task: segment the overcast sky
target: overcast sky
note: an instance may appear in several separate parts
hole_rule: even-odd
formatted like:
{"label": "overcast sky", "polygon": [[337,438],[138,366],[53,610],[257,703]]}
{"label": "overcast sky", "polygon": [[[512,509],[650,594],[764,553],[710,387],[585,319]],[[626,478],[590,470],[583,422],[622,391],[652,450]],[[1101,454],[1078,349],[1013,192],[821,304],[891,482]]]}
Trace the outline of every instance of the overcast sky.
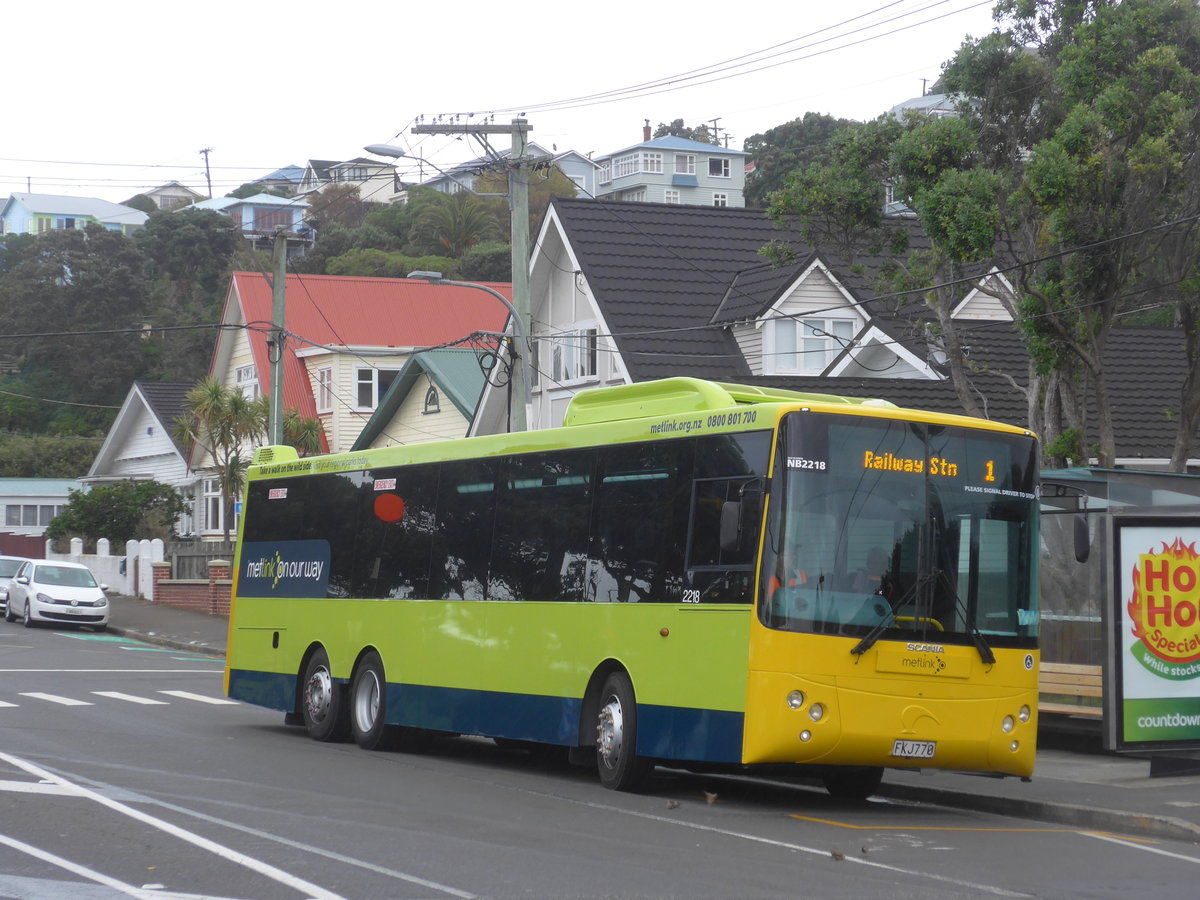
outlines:
{"label": "overcast sky", "polygon": [[[366,143],[396,143],[444,168],[482,154],[473,139],[410,134],[418,118],[480,122],[488,114],[504,125],[525,112],[533,140],[546,147],[600,155],[640,142],[645,119],[653,126],[681,117],[690,126],[716,119],[731,148],[741,149],[744,139],[812,111],[865,121],[922,92],[968,34],[976,38],[992,30],[991,3],[974,0],[771,0],[742,4],[711,0],[569,4],[382,2],[355,4],[213,0],[186,4],[154,0],[59,0],[47,3],[6,3],[3,15],[5,85],[0,143],[0,199],[24,191],[124,200],[142,190],[176,180],[207,194],[203,149],[209,149],[213,193],[218,196],[284,165],[364,156]],[[411,181],[420,175],[413,163],[402,172]]]}

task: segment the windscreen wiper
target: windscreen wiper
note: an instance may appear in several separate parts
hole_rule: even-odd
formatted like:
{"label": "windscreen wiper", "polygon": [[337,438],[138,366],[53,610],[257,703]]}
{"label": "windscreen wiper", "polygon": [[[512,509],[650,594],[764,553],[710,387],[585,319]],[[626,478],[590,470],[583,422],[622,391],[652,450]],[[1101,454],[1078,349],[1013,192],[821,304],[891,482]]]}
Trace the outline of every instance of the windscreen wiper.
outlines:
{"label": "windscreen wiper", "polygon": [[943,570],[938,569],[934,572],[935,577],[940,577],[950,595],[953,599],[956,607],[963,616],[963,620],[967,623],[967,631],[979,653],[982,661],[986,664],[990,665],[996,662],[994,653],[969,613],[969,609],[959,596],[948,576]]}
{"label": "windscreen wiper", "polygon": [[886,611],[880,619],[850,652],[853,655],[860,656],[872,647],[882,635],[884,631],[894,623],[894,609],[902,607],[916,591],[922,582],[919,577],[914,583],[896,602],[894,607],[890,602]]}

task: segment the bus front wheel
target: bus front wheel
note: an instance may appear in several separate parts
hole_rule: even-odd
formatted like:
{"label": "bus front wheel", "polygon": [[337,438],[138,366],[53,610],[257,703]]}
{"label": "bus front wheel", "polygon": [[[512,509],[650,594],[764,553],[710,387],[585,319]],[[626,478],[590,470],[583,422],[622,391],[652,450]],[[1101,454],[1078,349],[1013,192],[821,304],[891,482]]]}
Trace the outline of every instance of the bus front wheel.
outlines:
{"label": "bus front wheel", "polygon": [[637,724],[637,712],[633,686],[625,672],[613,672],[606,678],[600,697],[596,741],[598,770],[601,783],[607,788],[620,791],[636,791],[645,781],[652,767],[650,760],[636,756]]}
{"label": "bus front wheel", "polygon": [[348,729],[348,719],[344,688],[333,679],[327,654],[322,648],[318,648],[311,655],[302,675],[300,704],[305,726],[311,738],[321,741],[340,741],[345,739]]}
{"label": "bus front wheel", "polygon": [[377,651],[369,651],[360,662],[352,680],[350,692],[350,717],[351,731],[355,741],[362,749],[373,750],[384,749],[388,743],[389,729],[386,724],[387,702],[387,689],[382,661]]}

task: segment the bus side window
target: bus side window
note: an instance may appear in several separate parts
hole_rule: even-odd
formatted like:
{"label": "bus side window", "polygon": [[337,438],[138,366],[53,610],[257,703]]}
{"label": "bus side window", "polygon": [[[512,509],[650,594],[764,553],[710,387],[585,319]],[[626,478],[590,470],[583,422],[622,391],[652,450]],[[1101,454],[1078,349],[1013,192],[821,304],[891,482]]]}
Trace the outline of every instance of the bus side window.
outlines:
{"label": "bus side window", "polygon": [[721,540],[722,510],[727,502],[741,502],[744,488],[754,483],[756,479],[742,477],[729,479],[697,479],[695,483],[687,569],[691,590],[697,592],[699,602],[750,602],[754,559],[758,544],[759,521],[750,516],[743,520],[743,540],[736,546],[722,549]]}
{"label": "bus side window", "polygon": [[502,464],[491,559],[488,575],[488,598],[498,600],[581,600],[587,555],[595,454],[593,450],[565,450],[508,457]]}
{"label": "bus side window", "polygon": [[694,440],[689,439],[655,443],[602,447],[598,469],[594,521],[590,546],[585,599],[600,602],[677,602],[681,599]]}
{"label": "bus side window", "polygon": [[495,518],[496,490],[496,464],[493,459],[447,462],[442,464],[438,490],[436,525],[430,570],[430,597],[444,599],[485,600],[489,561]]}

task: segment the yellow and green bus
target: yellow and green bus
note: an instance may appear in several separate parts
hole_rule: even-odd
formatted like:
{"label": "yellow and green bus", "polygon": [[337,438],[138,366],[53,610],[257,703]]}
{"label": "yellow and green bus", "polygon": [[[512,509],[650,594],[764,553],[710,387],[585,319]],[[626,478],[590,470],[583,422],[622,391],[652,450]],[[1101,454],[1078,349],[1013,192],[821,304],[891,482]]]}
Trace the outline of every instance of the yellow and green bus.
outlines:
{"label": "yellow and green bus", "polygon": [[932,767],[1026,776],[1034,769],[1037,678],[1038,446],[1030,431],[981,420],[905,409],[883,402],[677,378],[580,392],[558,428],[299,459],[291,448],[263,447],[250,467],[235,566],[226,680],[228,696],[281,711],[318,741],[353,739],[370,750],[435,731],[565,747],[576,761],[594,760],[604,786],[636,790],[655,764],[699,770],[790,764],[844,797],[863,797],[877,789],[884,767]]}

